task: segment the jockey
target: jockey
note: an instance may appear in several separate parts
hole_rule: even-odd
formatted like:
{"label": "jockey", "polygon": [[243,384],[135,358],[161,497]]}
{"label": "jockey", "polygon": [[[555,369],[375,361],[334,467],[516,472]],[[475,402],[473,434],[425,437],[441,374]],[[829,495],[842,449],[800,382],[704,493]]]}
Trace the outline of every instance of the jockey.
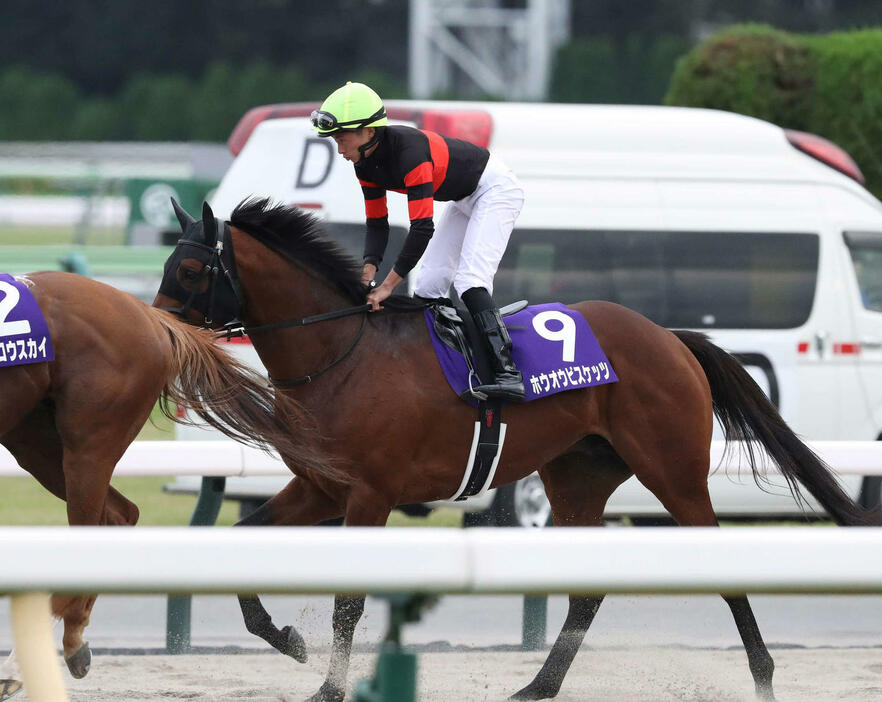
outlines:
{"label": "jockey", "polygon": [[[365,198],[367,228],[364,252],[363,282],[367,285],[373,280],[386,248],[389,232],[385,191],[392,190],[407,194],[411,227],[395,264],[383,282],[366,297],[375,311],[422,258],[414,289],[415,295],[431,299],[446,296],[452,283],[489,345],[495,378],[492,383],[475,388],[486,395],[516,402],[524,400],[524,382],[511,357],[511,338],[492,299],[493,279],[524,201],[524,190],[512,171],[485,149],[465,141],[406,126],[389,126],[381,98],[367,85],[350,82],[332,93],[310,119],[319,136],[334,138],[339,153],[353,163]],[[441,216],[434,237],[433,200],[450,201]]]}

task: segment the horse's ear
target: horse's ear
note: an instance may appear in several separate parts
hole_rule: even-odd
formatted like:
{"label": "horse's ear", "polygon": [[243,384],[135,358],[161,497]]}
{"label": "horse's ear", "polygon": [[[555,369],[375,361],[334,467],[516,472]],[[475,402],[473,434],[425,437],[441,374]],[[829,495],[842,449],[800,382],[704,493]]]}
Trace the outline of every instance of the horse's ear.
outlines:
{"label": "horse's ear", "polygon": [[172,204],[172,208],[175,212],[175,216],[178,218],[178,222],[180,223],[182,232],[186,232],[188,227],[193,224],[196,224],[196,220],[191,217],[184,208],[179,205],[177,200],[171,197]]}
{"label": "horse's ear", "polygon": [[186,232],[189,226],[195,223],[195,221],[180,205],[172,196],[171,201],[173,209],[182,229],[182,232]]}
{"label": "horse's ear", "polygon": [[207,201],[204,201],[202,211],[203,230],[206,244],[212,246],[216,243],[218,235],[217,227],[217,223],[212,210]]}

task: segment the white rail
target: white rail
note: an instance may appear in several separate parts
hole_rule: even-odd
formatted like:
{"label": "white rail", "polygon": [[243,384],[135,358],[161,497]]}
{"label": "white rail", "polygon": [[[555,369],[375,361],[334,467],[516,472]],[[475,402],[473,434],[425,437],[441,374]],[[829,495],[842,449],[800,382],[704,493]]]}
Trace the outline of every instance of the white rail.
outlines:
{"label": "white rail", "polygon": [[400,528],[391,530],[359,528],[332,530],[301,528],[222,529],[77,527],[73,528],[0,528],[0,551],[5,566],[0,570],[0,592],[14,593],[31,591],[143,593],[174,592],[448,592],[475,593],[572,592],[658,593],[671,592],[882,592],[882,528],[846,529],[816,527],[603,529],[579,528],[541,530]]}
{"label": "white rail", "polygon": [[514,592],[662,592],[785,592],[882,593],[882,529],[787,528],[715,529],[708,528],[507,530],[503,529],[358,529],[327,530],[303,528],[215,529],[37,528],[0,528],[0,592],[11,593],[13,629],[26,691],[34,702],[67,702],[49,625],[49,592],[411,592],[509,593]]}
{"label": "white rail", "polygon": [[[232,441],[217,441],[137,441],[130,446],[116,467],[115,476],[174,476],[189,475],[225,477],[266,476],[291,475],[278,457]],[[841,475],[867,475],[882,476],[882,442],[864,441],[815,441],[806,443]],[[726,471],[750,471],[743,452],[735,441],[725,452],[725,442],[713,441],[711,449],[711,466]],[[0,477],[16,477],[28,475],[4,448],[0,446]]]}

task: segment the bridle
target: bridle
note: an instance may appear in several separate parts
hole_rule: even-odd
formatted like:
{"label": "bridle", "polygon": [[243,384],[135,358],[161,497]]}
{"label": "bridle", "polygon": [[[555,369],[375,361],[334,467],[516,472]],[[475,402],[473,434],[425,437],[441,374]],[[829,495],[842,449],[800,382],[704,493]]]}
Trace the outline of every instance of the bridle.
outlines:
{"label": "bridle", "polygon": [[[199,296],[207,294],[208,298],[203,315],[202,327],[207,328],[213,324],[219,275],[223,274],[223,279],[229,286],[235,298],[237,309],[233,320],[227,324],[237,323],[239,314],[244,306],[244,298],[236,272],[234,260],[231,255],[229,262],[225,260],[224,253],[225,249],[224,242],[228,238],[229,228],[223,220],[216,220],[220,233],[214,246],[183,238],[178,240],[176,250],[173,254],[173,259],[183,258],[183,252],[187,247],[209,253],[200,275],[208,274],[210,277],[208,293],[200,293],[193,289],[181,307],[168,307],[158,308],[177,315],[189,323],[189,314]],[[232,240],[230,239],[230,252],[232,248]]]}
{"label": "bridle", "polygon": [[[209,286],[206,292],[191,291],[182,306],[158,308],[181,317],[184,321],[193,324],[189,318],[190,311],[195,308],[203,314],[202,328],[208,328],[213,324],[219,288],[223,285],[228,286],[234,297],[236,308],[231,318],[217,333],[219,338],[233,339],[290,327],[303,326],[360,314],[364,315],[356,337],[343,354],[319,370],[301,377],[278,379],[270,376],[269,380],[275,387],[293,387],[309,383],[340,363],[351,355],[362,338],[367,322],[367,313],[372,309],[369,303],[301,318],[248,327],[240,319],[245,302],[236,270],[232,242],[227,223],[217,218],[216,223],[218,235],[214,246],[184,238],[178,240],[176,250],[170,259],[171,264],[182,259],[185,247],[190,247],[208,256],[200,275],[210,275]],[[177,267],[170,265],[165,272],[160,289],[162,293],[168,275],[176,276]],[[199,298],[208,295],[204,308],[195,306]],[[175,278],[176,287],[182,288]],[[194,258],[201,261],[202,255]]]}

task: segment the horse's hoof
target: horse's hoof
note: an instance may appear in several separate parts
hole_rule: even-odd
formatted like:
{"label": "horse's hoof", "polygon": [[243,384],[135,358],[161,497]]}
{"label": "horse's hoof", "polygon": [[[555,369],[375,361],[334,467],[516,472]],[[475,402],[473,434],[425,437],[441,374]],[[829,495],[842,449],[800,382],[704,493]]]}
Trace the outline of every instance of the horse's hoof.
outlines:
{"label": "horse's hoof", "polygon": [[756,685],[756,698],[762,702],[777,702],[771,685]]}
{"label": "horse's hoof", "polygon": [[2,679],[0,682],[0,702],[2,702],[11,698],[23,690],[23,681],[11,679]]}
{"label": "horse's hoof", "polygon": [[305,642],[303,638],[296,629],[291,626],[285,626],[280,632],[285,640],[285,649],[281,652],[293,658],[298,662],[303,663],[307,662],[308,658]]}
{"label": "horse's hoof", "polygon": [[558,689],[552,689],[538,685],[535,680],[528,685],[508,698],[510,700],[540,700],[553,698],[557,695]]}
{"label": "horse's hoof", "polygon": [[316,693],[304,702],[343,702],[345,694],[343,690],[332,685],[326,681]]}
{"label": "horse's hoof", "polygon": [[91,652],[87,641],[73,654],[69,657],[65,657],[65,661],[72,676],[76,679],[80,679],[86,676],[90,669],[91,661]]}

